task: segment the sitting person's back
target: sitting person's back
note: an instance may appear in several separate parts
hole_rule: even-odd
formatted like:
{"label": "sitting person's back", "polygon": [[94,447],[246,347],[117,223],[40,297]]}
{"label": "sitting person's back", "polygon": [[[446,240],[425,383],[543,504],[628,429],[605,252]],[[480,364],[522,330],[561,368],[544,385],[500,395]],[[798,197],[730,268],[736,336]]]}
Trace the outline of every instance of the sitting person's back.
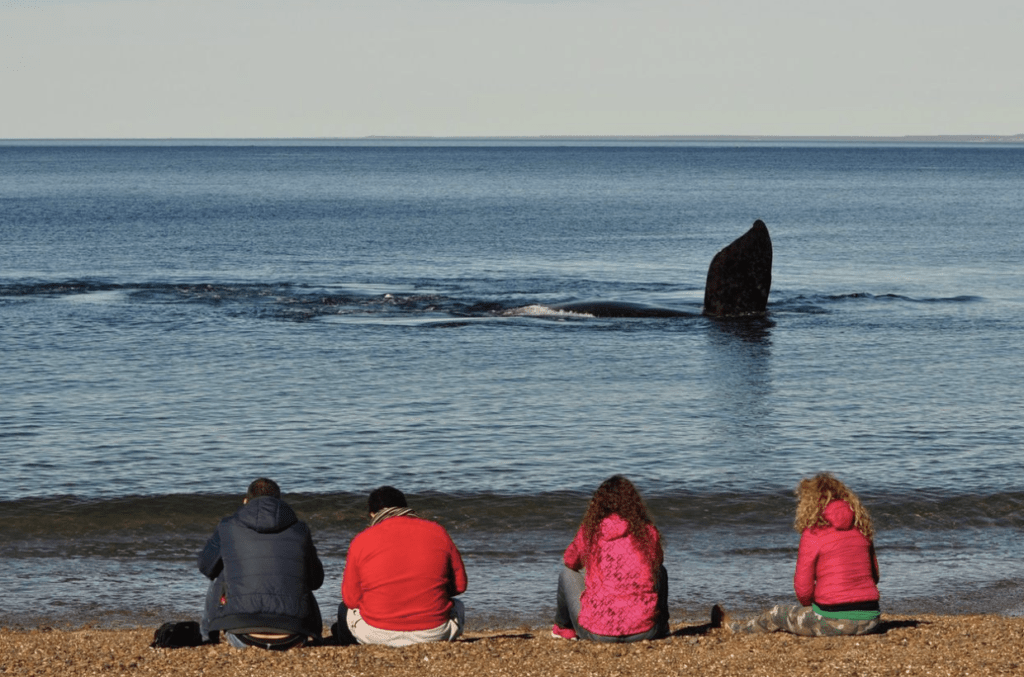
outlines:
{"label": "sitting person's back", "polygon": [[198,567],[212,582],[209,588],[201,628],[204,639],[210,639],[210,632],[225,631],[233,646],[262,646],[266,648],[288,648],[321,636],[322,622],[319,607],[312,592],[322,585],[324,573],[308,528],[280,498],[280,491],[275,482],[260,478],[251,485],[242,508],[233,515],[222,520],[198,557]]}
{"label": "sitting person's back", "polygon": [[877,586],[878,565],[871,540],[857,528],[854,510],[845,500],[831,500],[821,512],[820,520],[828,524],[809,527],[802,534],[796,572],[794,578],[794,588],[799,602],[806,607],[815,604],[832,606],[867,601],[876,601],[880,598]]}
{"label": "sitting person's back", "polygon": [[347,558],[342,587],[343,604],[339,610],[339,627],[347,626],[355,639],[361,643],[377,643],[398,646],[422,642],[452,640],[461,635],[464,624],[464,606],[453,597],[466,591],[467,579],[460,553],[443,527],[435,522],[419,518],[407,507],[404,495],[393,487],[380,487],[370,497],[371,526],[352,539]]}
{"label": "sitting person's back", "polygon": [[617,643],[635,642],[663,637],[668,634],[668,577],[663,562],[663,551],[659,533],[634,485],[624,477],[616,474],[602,483],[594,494],[574,539],[563,555],[564,566],[559,576],[555,620],[552,633],[555,637]]}

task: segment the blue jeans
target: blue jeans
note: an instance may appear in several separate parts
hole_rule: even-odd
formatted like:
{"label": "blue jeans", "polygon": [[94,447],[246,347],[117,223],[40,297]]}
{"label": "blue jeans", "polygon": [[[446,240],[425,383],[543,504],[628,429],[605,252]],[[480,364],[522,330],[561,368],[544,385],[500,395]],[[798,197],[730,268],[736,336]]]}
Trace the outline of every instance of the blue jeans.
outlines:
{"label": "blue jeans", "polygon": [[580,625],[578,620],[581,609],[581,596],[585,589],[585,574],[563,566],[559,576],[555,624],[563,628],[573,628],[579,639],[608,643],[627,643],[660,638],[668,635],[668,580],[667,569],[660,567],[656,588],[658,594],[657,613],[654,626],[648,631],[631,635],[619,636],[609,636],[593,633]]}

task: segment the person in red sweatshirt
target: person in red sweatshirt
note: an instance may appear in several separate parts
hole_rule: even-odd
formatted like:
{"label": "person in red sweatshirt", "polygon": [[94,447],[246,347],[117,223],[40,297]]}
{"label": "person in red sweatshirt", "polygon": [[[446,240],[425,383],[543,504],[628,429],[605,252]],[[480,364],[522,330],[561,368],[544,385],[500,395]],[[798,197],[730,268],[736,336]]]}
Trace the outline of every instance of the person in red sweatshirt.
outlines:
{"label": "person in red sweatshirt", "polygon": [[338,628],[347,628],[354,640],[362,644],[380,644],[397,647],[426,642],[454,640],[462,634],[465,623],[464,603],[454,597],[467,590],[467,576],[460,554],[444,527],[435,522],[418,517],[408,506],[404,494],[394,487],[384,486],[373,491],[369,497],[370,526],[353,538],[348,551],[341,590],[343,601],[339,608]]}
{"label": "person in red sweatshirt", "polygon": [[855,494],[829,473],[821,473],[813,478],[801,480],[796,492],[799,500],[794,527],[801,535],[794,585],[799,605],[779,605],[743,623],[731,622],[722,607],[716,604],[712,610],[711,626],[724,627],[733,632],[760,633],[783,631],[803,636],[858,635],[873,632],[879,623],[879,569],[873,543],[874,532],[869,514]]}

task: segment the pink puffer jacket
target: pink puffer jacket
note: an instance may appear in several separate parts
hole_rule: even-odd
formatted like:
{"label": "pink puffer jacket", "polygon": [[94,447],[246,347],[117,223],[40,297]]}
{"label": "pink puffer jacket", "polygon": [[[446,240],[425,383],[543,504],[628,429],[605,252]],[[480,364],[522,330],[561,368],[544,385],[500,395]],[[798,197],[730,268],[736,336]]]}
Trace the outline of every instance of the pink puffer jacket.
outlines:
{"label": "pink puffer jacket", "polygon": [[825,507],[822,517],[829,522],[828,526],[807,528],[801,535],[794,585],[796,596],[802,605],[809,606],[814,602],[825,605],[843,604],[878,600],[878,566],[872,543],[854,526],[854,512],[845,501],[834,500]]}

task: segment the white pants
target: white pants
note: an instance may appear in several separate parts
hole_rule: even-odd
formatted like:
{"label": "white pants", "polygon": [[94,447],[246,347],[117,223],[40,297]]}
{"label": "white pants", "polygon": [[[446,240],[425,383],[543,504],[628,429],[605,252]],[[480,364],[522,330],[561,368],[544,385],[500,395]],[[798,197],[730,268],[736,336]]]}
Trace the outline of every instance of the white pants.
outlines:
{"label": "white pants", "polygon": [[376,644],[394,647],[400,647],[429,642],[453,641],[462,635],[465,623],[465,606],[459,599],[452,599],[453,605],[449,620],[438,627],[424,630],[407,631],[389,630],[373,627],[362,618],[359,609],[347,609],[346,622],[351,633],[360,644]]}

